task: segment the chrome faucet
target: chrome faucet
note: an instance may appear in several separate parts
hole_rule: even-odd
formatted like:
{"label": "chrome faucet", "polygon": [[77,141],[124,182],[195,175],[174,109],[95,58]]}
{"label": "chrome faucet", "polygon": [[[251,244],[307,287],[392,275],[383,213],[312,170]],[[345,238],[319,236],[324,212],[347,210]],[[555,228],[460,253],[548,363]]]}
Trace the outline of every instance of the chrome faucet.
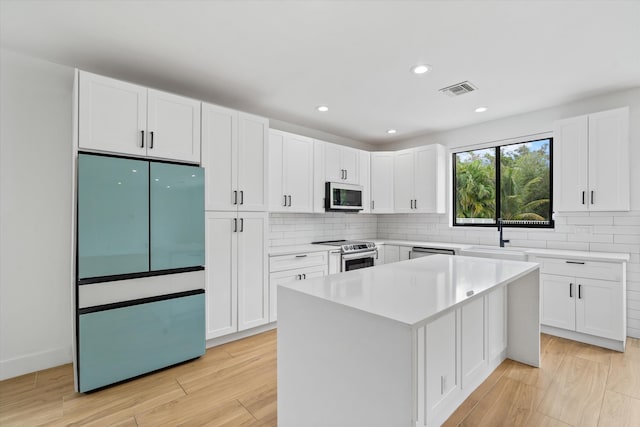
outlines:
{"label": "chrome faucet", "polygon": [[503,223],[502,218],[498,218],[497,221],[500,242],[499,243],[500,247],[504,247],[505,243],[509,243],[511,241],[503,239]]}

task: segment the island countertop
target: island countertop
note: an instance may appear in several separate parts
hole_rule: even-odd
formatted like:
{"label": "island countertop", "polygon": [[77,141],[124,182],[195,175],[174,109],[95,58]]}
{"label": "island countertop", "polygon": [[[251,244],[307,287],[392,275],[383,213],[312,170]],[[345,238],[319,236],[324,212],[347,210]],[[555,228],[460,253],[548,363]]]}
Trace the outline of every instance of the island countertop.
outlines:
{"label": "island countertop", "polygon": [[443,312],[486,292],[495,287],[509,283],[525,275],[538,268],[538,263],[446,255],[435,255],[373,267],[349,271],[339,274],[281,285],[292,290],[406,324],[412,326],[428,321]]}

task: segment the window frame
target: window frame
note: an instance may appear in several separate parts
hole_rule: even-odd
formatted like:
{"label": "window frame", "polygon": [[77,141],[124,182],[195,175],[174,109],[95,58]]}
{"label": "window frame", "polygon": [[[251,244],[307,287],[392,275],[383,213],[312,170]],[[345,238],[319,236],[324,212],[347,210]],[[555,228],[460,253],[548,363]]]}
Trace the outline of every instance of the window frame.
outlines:
{"label": "window frame", "polygon": [[[492,228],[498,227],[497,220],[501,212],[501,164],[500,149],[503,147],[540,141],[545,140],[549,140],[549,180],[550,184],[549,193],[549,224],[513,224],[503,223],[502,226],[506,228],[545,229],[555,229],[555,222],[553,216],[553,189],[554,185],[553,174],[553,150],[554,140],[553,136],[547,136],[534,139],[507,143],[503,144],[478,147],[477,148],[467,147],[461,151],[452,151],[452,181],[451,190],[452,212],[452,227]],[[493,224],[481,223],[476,223],[458,224],[456,220],[457,216],[456,201],[457,192],[456,187],[457,180],[456,159],[457,154],[487,149],[495,149],[495,176],[494,178],[496,193],[495,199],[496,207]]]}

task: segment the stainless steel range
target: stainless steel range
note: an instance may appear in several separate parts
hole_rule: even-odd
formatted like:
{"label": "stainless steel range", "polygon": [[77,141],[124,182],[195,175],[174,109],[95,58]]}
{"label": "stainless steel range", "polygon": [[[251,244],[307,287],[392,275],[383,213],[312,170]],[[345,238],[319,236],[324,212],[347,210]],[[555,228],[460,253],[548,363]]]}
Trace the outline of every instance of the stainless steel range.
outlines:
{"label": "stainless steel range", "polygon": [[332,240],[334,241],[327,241],[311,242],[314,244],[321,244],[337,247],[335,253],[339,254],[340,260],[339,264],[340,268],[339,271],[343,272],[357,269],[370,267],[374,266],[375,261],[378,257],[378,251],[374,242],[361,241]]}

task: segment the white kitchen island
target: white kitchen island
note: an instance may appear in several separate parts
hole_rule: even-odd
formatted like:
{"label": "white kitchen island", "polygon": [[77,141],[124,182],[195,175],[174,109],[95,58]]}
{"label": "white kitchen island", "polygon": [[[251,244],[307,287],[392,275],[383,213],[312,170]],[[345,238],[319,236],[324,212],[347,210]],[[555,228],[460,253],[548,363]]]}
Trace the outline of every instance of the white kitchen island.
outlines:
{"label": "white kitchen island", "polygon": [[539,271],[536,263],[444,255],[436,255],[396,263],[342,273],[280,286],[278,292],[278,422],[281,427],[378,426],[391,427],[439,426],[506,357],[538,368],[540,359],[539,296]]}

